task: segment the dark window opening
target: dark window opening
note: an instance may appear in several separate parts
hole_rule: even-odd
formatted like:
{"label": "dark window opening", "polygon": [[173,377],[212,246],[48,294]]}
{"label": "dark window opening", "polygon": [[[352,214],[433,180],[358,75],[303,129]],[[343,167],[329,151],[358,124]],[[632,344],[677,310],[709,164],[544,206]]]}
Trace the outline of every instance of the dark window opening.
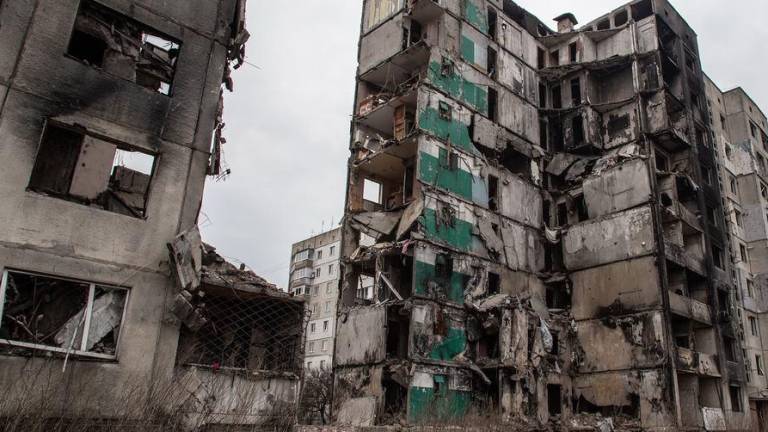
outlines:
{"label": "dark window opening", "polygon": [[669,158],[665,155],[656,150],[655,153],[656,170],[663,172],[668,172],[670,167],[669,166]]}
{"label": "dark window opening", "polygon": [[501,280],[499,275],[495,273],[489,272],[488,275],[488,295],[495,295],[501,293]]}
{"label": "dark window opening", "polygon": [[712,249],[713,259],[714,265],[718,268],[722,270],[724,269],[723,254],[722,249],[716,246],[713,246]]}
{"label": "dark window opening", "polygon": [[388,311],[388,317],[386,346],[388,359],[405,359],[408,355],[409,321],[407,312],[400,308],[390,308]]}
{"label": "dark window opening", "polygon": [[598,31],[602,30],[606,30],[610,29],[611,25],[610,24],[610,20],[606,18],[602,21],[600,21],[597,25],[597,29]]}
{"label": "dark window opening", "polygon": [[[108,73],[133,82],[166,95],[170,93],[180,49],[180,43],[146,26],[90,0],[82,2],[69,43],[67,54],[92,66],[99,67]],[[109,49],[117,45],[118,49]]]}
{"label": "dark window opening", "polygon": [[517,151],[510,145],[508,145],[502,155],[502,163],[505,168],[511,172],[527,178],[530,177],[531,172],[531,160],[525,155]]}
{"label": "dark window opening", "polygon": [[487,64],[486,66],[489,77],[496,78],[497,74],[497,51],[493,48],[489,46],[487,49]]}
{"label": "dark window opening", "polygon": [[569,54],[570,62],[574,63],[577,62],[578,56],[578,46],[576,42],[569,44]]}
{"label": "dark window opening", "polygon": [[119,145],[89,136],[82,132],[52,124],[47,124],[42,138],[29,184],[30,189],[38,192],[50,194],[61,198],[113,212],[140,218],[145,216],[150,184],[155,164],[155,156],[137,150],[127,146]]}
{"label": "dark window opening", "polygon": [[643,1],[636,3],[631,6],[633,20],[638,21],[642,20],[653,15],[653,8],[651,0],[643,0]]}
{"label": "dark window opening", "polygon": [[550,352],[551,355],[555,356],[559,355],[560,351],[559,347],[560,343],[559,338],[559,333],[555,331],[551,331],[552,341],[552,348]]}
{"label": "dark window opening", "polygon": [[561,87],[559,85],[552,87],[552,104],[553,108],[557,109],[561,109],[562,107],[562,102]]}
{"label": "dark window opening", "polygon": [[572,126],[573,140],[574,146],[582,145],[585,141],[584,130],[584,121],[582,115],[577,115],[572,118]]}
{"label": "dark window opening", "polygon": [[562,412],[562,388],[560,385],[550,384],[547,387],[547,400],[549,415],[552,416],[559,416]]}
{"label": "dark window opening", "polygon": [[539,104],[540,108],[546,108],[547,106],[547,94],[546,87],[545,85],[540,83],[539,86]]}
{"label": "dark window opening", "polygon": [[545,61],[546,57],[546,55],[545,51],[539,48],[537,51],[537,65],[538,69],[542,69],[546,67]]}
{"label": "dark window opening", "polygon": [[415,164],[415,159],[413,158],[404,163],[405,167],[404,176],[404,202],[409,202],[413,198],[414,188]]}
{"label": "dark window opening", "polygon": [[723,337],[724,343],[725,353],[726,360],[730,362],[736,362],[736,343],[735,339],[728,337]]}
{"label": "dark window opening", "polygon": [[557,220],[558,226],[564,226],[568,224],[568,212],[567,203],[562,202],[557,204]]}
{"label": "dark window opening", "polygon": [[629,21],[629,17],[628,12],[625,10],[617,13],[614,17],[614,26],[617,27],[622,26],[625,24]]}
{"label": "dark window opening", "polygon": [[550,66],[559,66],[560,62],[559,60],[560,54],[559,50],[556,50],[550,53]]}
{"label": "dark window opening", "polygon": [[572,100],[573,106],[579,106],[582,102],[581,85],[579,77],[571,80],[571,90]]}
{"label": "dark window opening", "polygon": [[406,407],[406,402],[408,399],[408,389],[397,382],[389,373],[385,373],[385,377],[383,381],[385,405],[384,408],[385,413],[392,415],[396,415],[405,411]]}
{"label": "dark window opening", "polygon": [[491,40],[496,40],[497,30],[497,13],[494,8],[488,7],[488,26],[489,36]]}
{"label": "dark window opening", "polygon": [[557,122],[550,118],[550,125],[549,123],[550,131],[550,145],[549,150],[552,152],[561,152],[564,147],[564,137],[562,123],[558,120]]}
{"label": "dark window opening", "polygon": [[435,270],[436,278],[447,282],[451,279],[453,272],[453,261],[450,255],[444,254],[438,254],[436,258],[435,265]]}
{"label": "dark window opening", "polygon": [[551,217],[550,213],[551,209],[551,202],[547,200],[546,199],[543,203],[543,218],[544,222],[547,227],[551,226]]}
{"label": "dark window opening", "polygon": [[540,146],[544,148],[549,148],[548,137],[548,129],[547,122],[544,120],[540,120]]}
{"label": "dark window opening", "polygon": [[493,88],[488,88],[488,116],[491,121],[496,121],[498,116],[498,95],[497,91]]}
{"label": "dark window opening", "polygon": [[459,164],[460,158],[458,153],[454,152],[453,152],[449,154],[449,164],[448,168],[452,171],[457,171],[459,168]]}
{"label": "dark window opening", "polygon": [[[545,248],[545,270],[551,272],[560,272],[564,270],[564,263],[562,247],[558,245],[553,246],[548,244]],[[570,296],[566,293],[566,298],[561,300],[567,304],[571,304]],[[554,297],[552,305],[558,305],[558,299]],[[558,295],[558,293],[553,293],[553,295]]]}
{"label": "dark window opening", "polygon": [[587,207],[585,199],[583,195],[579,195],[579,196],[575,198],[575,202],[578,215],[579,222],[583,222],[589,219]]}
{"label": "dark window opening", "polygon": [[546,304],[549,309],[558,310],[563,310],[571,307],[571,298],[567,288],[566,281],[548,284],[546,291]]}
{"label": "dark window opening", "polygon": [[498,178],[492,175],[488,175],[488,180],[489,204],[489,209],[493,211],[498,211],[499,197],[499,185]]}
{"label": "dark window opening", "polygon": [[103,40],[84,32],[78,30],[74,30],[69,45],[68,54],[90,65],[101,68],[103,64],[106,51],[108,46]]}
{"label": "dark window opening", "polygon": [[743,408],[742,406],[741,393],[741,387],[732,385],[729,388],[729,393],[731,404],[731,410],[734,412],[742,412]]}
{"label": "dark window opening", "polygon": [[449,77],[453,75],[454,71],[454,65],[453,61],[446,57],[442,57],[441,68],[441,76],[445,77]]}

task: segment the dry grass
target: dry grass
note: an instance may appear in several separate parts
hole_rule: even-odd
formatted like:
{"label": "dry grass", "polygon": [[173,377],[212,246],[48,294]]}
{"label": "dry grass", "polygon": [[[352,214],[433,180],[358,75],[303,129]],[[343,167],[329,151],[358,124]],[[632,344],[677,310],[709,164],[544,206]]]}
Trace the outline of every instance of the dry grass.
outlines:
{"label": "dry grass", "polygon": [[[280,401],[278,397],[265,399],[261,382],[238,381],[246,384],[234,389],[231,384],[236,380],[222,374],[216,375],[215,379],[190,372],[164,382],[156,382],[150,389],[138,384],[147,380],[128,380],[124,383],[102,383],[89,381],[88,374],[78,373],[73,367],[61,374],[61,360],[42,361],[28,361],[38,366],[24,368],[25,373],[0,397],[0,432],[177,432],[195,431],[228,432],[260,431],[289,432],[295,423],[295,405]],[[269,409],[255,410],[257,406],[269,406]]]}

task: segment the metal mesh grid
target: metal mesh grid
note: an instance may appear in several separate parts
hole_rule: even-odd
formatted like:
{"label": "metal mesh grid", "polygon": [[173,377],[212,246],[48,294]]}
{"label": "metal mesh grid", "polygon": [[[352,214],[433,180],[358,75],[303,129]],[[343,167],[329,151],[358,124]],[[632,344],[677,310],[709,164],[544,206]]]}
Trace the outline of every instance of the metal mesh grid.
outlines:
{"label": "metal mesh grid", "polygon": [[303,355],[303,330],[306,326],[307,318],[303,302],[278,297],[254,296],[234,290],[217,291],[201,290],[196,296],[195,303],[208,322],[197,332],[182,326],[177,364],[207,367],[217,370],[288,372],[300,373]]}

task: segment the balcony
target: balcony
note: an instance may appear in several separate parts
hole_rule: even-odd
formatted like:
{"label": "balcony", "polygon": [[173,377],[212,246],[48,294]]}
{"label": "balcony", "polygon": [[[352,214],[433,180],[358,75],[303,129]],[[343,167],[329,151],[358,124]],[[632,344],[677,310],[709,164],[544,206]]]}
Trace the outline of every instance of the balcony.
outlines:
{"label": "balcony", "polygon": [[441,0],[409,0],[408,3],[409,13],[412,19],[424,24],[434,20],[443,14],[444,11]]}
{"label": "balcony", "polygon": [[721,377],[716,356],[695,351],[681,347],[677,347],[676,360],[676,364],[678,371],[688,373],[709,377]]}
{"label": "balcony", "polygon": [[708,325],[712,326],[712,312],[710,307],[706,304],[697,300],[689,298],[671,291],[669,295],[671,311],[676,314],[687,318],[702,324]]}

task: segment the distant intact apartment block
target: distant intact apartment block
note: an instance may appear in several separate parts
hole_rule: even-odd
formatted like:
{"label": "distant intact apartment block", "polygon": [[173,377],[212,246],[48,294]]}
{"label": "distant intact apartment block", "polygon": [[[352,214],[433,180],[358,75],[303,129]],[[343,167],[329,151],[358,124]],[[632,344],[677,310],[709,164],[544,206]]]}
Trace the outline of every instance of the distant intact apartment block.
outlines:
{"label": "distant intact apartment block", "polygon": [[296,243],[292,247],[289,291],[296,296],[303,296],[306,300],[308,312],[310,316],[306,330],[305,363],[306,369],[319,368],[331,368],[333,356],[334,331],[338,293],[341,229],[337,228]]}

